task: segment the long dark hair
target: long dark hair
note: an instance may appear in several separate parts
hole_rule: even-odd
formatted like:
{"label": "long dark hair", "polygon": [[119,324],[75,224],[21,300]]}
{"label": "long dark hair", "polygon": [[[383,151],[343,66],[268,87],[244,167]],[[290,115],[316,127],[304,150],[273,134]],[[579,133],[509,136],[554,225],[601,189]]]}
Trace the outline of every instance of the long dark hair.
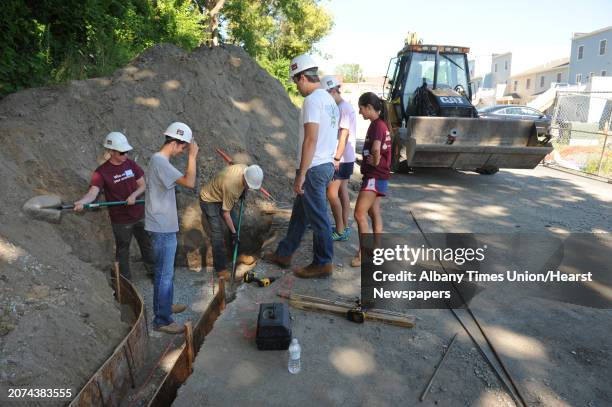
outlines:
{"label": "long dark hair", "polygon": [[387,126],[389,132],[391,129],[387,107],[384,99],[378,97],[375,93],[371,92],[366,92],[359,97],[358,104],[360,106],[366,107],[367,105],[371,105],[374,110],[379,113],[379,118],[383,120]]}

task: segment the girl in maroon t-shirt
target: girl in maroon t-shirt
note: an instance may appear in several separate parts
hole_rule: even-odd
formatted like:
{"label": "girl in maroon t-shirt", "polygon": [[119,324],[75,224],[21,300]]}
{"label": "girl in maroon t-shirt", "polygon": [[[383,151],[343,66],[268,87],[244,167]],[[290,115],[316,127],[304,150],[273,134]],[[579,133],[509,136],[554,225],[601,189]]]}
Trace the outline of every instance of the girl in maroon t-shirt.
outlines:
{"label": "girl in maroon t-shirt", "polygon": [[[391,141],[388,122],[388,115],[385,102],[372,92],[368,92],[361,95],[358,102],[360,114],[367,120],[371,121],[364,144],[362,154],[363,160],[361,166],[361,172],[363,176],[362,184],[355,207],[354,216],[358,226],[361,248],[361,241],[363,233],[368,233],[368,214],[371,218],[373,233],[377,234],[382,233],[383,229],[380,201],[381,197],[386,195],[388,180],[390,176],[391,148]],[[360,251],[351,262],[352,267],[358,267],[361,263]]]}

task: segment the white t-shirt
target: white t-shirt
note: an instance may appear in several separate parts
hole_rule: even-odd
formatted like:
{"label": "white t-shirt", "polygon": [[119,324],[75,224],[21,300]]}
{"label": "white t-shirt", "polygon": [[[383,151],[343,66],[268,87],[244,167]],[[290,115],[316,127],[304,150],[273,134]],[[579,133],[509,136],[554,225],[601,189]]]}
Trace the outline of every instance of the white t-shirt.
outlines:
{"label": "white t-shirt", "polygon": [[337,144],[339,117],[339,109],[331,95],[326,91],[322,89],[317,89],[305,98],[300,116],[299,125],[299,134],[297,150],[296,168],[299,169],[304,139],[304,123],[319,123],[317,143],[313,158],[309,168],[322,164],[332,162]]}
{"label": "white t-shirt", "polygon": [[340,161],[341,163],[345,162],[350,163],[355,161],[356,135],[356,114],[351,104],[344,100],[338,105],[340,113],[339,129],[347,129],[349,133],[346,146]]}

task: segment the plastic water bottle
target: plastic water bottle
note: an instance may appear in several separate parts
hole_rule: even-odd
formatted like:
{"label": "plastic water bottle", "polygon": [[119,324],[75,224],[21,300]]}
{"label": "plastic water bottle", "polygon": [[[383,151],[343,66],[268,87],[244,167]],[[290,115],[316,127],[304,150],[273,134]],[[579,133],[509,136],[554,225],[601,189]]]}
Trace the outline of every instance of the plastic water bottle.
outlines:
{"label": "plastic water bottle", "polygon": [[301,368],[301,362],[300,358],[301,354],[301,348],[297,338],[293,338],[289,347],[288,352],[289,357],[288,358],[288,371],[292,374],[296,374],[300,372]]}

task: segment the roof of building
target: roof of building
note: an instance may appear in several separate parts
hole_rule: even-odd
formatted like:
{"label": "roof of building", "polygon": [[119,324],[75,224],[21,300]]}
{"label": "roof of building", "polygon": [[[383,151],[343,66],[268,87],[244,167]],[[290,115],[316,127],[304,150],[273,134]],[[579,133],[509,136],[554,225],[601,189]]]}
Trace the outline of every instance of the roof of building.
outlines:
{"label": "roof of building", "polygon": [[515,93],[509,93],[511,94],[506,94],[499,98],[496,99],[500,100],[508,100],[521,99],[521,97],[519,94]]}
{"label": "roof of building", "polygon": [[510,55],[513,53],[511,52],[505,52],[507,53],[497,54],[493,53],[492,56],[492,58],[498,58],[503,56]]}
{"label": "roof of building", "polygon": [[572,39],[573,40],[586,37],[608,31],[612,31],[612,26],[609,26],[604,28],[587,33],[574,33]]}
{"label": "roof of building", "polygon": [[569,66],[569,57],[566,57],[551,61],[546,63],[529,69],[520,73],[511,76],[511,78],[521,77],[528,76],[549,71],[558,69],[563,68]]}

